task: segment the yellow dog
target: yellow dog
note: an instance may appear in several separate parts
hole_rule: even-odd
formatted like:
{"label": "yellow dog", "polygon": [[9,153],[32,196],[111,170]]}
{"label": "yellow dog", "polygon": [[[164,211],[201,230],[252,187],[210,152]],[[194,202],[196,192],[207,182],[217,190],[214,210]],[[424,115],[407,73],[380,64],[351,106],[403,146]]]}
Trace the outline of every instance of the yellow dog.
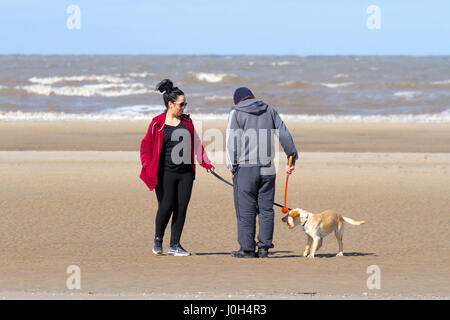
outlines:
{"label": "yellow dog", "polygon": [[290,211],[289,214],[282,218],[282,222],[286,222],[290,229],[298,225],[302,225],[303,228],[308,237],[307,245],[303,254],[304,257],[312,258],[322,245],[322,239],[333,231],[334,231],[336,237],[339,245],[339,253],[335,256],[343,256],[343,245],[344,221],[353,225],[360,225],[365,223],[365,221],[356,221],[350,218],[341,215],[333,210],[326,210],[319,214],[316,214],[297,208]]}

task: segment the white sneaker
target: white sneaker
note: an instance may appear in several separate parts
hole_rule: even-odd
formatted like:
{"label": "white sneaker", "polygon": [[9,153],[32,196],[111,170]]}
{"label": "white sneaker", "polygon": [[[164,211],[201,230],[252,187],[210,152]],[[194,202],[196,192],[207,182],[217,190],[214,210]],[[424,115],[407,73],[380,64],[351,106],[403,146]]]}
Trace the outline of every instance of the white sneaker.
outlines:
{"label": "white sneaker", "polygon": [[179,244],[173,246],[169,246],[168,251],[168,255],[179,256],[190,256],[191,254],[191,253],[187,251]]}

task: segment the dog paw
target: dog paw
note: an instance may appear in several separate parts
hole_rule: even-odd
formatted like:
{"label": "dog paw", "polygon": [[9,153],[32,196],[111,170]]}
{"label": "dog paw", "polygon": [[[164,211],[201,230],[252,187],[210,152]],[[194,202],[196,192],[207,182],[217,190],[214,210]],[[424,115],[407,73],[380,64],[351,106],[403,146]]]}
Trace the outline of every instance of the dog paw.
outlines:
{"label": "dog paw", "polygon": [[310,255],[312,254],[309,255],[305,258],[310,259],[314,259],[314,255]]}
{"label": "dog paw", "polygon": [[306,251],[303,253],[303,257],[307,257],[309,253],[310,252]]}
{"label": "dog paw", "polygon": [[340,252],[336,254],[336,257],[343,257],[344,256],[343,252]]}

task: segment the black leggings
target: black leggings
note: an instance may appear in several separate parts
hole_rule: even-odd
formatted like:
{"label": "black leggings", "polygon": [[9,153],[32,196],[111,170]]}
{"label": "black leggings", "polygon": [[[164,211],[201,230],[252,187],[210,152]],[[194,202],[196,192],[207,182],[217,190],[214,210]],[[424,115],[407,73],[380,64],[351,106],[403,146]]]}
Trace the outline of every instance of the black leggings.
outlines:
{"label": "black leggings", "polygon": [[163,238],[165,230],[172,214],[171,233],[170,245],[172,246],[178,244],[180,240],[185,221],[187,209],[190,200],[194,177],[193,171],[189,171],[184,173],[179,173],[167,171],[164,171],[159,174],[157,185],[155,189],[158,202],[158,209],[155,221],[155,237]]}

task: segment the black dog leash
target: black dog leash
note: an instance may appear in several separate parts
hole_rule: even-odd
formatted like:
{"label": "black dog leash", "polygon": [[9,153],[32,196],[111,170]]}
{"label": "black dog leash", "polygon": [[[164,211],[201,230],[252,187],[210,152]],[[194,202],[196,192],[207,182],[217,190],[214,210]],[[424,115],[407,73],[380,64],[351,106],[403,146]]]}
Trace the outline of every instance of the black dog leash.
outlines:
{"label": "black dog leash", "polygon": [[[212,170],[210,170],[210,174],[211,173],[217,178],[227,184],[233,187],[233,184],[229,182],[216,173]],[[284,206],[274,202],[274,205],[279,207],[281,208],[285,207]],[[288,208],[288,210],[293,210],[290,208]]]}
{"label": "black dog leash", "polygon": [[217,174],[212,170],[209,171],[217,178],[227,184],[233,187],[233,184],[227,181],[223,178]]}

